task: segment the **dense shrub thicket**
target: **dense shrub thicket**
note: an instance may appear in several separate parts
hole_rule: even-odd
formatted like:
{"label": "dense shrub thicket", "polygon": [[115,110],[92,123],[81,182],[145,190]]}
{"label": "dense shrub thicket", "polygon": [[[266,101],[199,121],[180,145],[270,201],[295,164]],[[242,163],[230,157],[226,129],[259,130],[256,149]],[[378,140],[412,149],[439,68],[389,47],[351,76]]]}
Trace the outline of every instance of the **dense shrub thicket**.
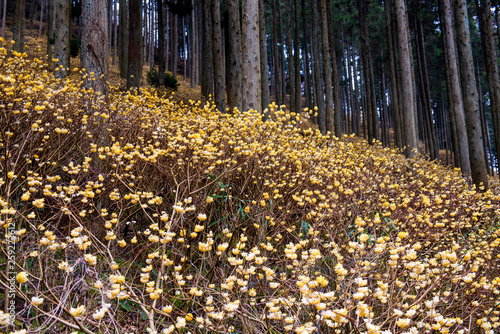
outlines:
{"label": "dense shrub thicket", "polygon": [[[500,194],[497,181],[488,192],[479,192],[457,172],[421,158],[406,160],[399,152],[350,137],[333,138],[299,127],[306,117],[285,112],[282,108],[271,104],[271,119],[265,123],[255,111],[221,114],[209,103],[194,102],[176,103],[159,96],[154,90],[122,93],[114,90],[106,98],[82,87],[81,82],[56,80],[45,70],[42,61],[0,49],[0,224],[3,228],[0,261],[0,283],[7,292],[14,274],[16,319],[12,327],[6,314],[0,312],[1,331],[113,333],[146,332],[153,333],[278,333],[493,333],[499,325],[500,299],[499,251],[500,239]],[[16,240],[15,269],[8,268],[6,247],[11,232]]]}

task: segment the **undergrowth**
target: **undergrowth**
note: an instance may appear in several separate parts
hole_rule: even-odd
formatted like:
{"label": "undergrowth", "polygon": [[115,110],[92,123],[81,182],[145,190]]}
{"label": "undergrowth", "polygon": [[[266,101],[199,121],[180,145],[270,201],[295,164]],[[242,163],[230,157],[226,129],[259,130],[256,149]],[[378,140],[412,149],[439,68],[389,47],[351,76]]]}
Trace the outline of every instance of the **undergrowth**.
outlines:
{"label": "undergrowth", "polygon": [[[212,104],[192,101],[173,102],[152,90],[122,92],[112,89],[107,97],[84,88],[80,80],[55,80],[42,61],[0,49],[0,225],[5,229],[1,240],[0,279],[6,304],[9,288],[15,288],[15,322],[10,325],[8,313],[0,313],[1,330],[34,333],[54,332],[117,333],[265,333],[493,333],[500,324],[499,230],[500,200],[498,181],[487,192],[479,192],[458,172],[418,157],[408,161],[399,152],[347,136],[337,139],[300,127],[307,117],[287,113],[280,107],[271,104],[271,118],[266,122],[254,111],[220,114]],[[7,266],[9,237],[16,239],[14,266]]]}

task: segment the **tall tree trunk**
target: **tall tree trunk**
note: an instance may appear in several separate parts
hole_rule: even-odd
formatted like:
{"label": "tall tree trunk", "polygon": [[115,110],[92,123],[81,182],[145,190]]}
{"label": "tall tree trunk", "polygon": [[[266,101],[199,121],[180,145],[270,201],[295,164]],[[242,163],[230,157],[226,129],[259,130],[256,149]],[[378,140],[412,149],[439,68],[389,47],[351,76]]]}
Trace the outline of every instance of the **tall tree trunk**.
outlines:
{"label": "tall tree trunk", "polygon": [[192,30],[191,39],[191,56],[192,54],[191,61],[191,88],[195,88],[197,81],[198,48],[197,49],[198,43],[198,34],[196,21],[197,13],[194,0],[191,0],[192,7],[193,9],[191,15],[191,32]]}
{"label": "tall tree trunk", "polygon": [[398,40],[401,74],[402,97],[403,121],[405,138],[406,154],[408,156],[414,156],[418,151],[418,143],[417,130],[415,122],[415,112],[413,99],[414,89],[414,82],[411,75],[412,68],[411,67],[409,38],[407,13],[405,0],[396,0],[396,14],[398,30]]}
{"label": "tall tree trunk", "polygon": [[[355,52],[353,52],[354,54],[352,58],[353,70],[354,84],[355,92],[354,90],[355,97],[354,95],[355,101],[355,127],[357,132],[356,133],[357,136],[361,136],[362,131],[361,126],[362,126],[361,121],[361,115],[360,96],[358,78],[357,64],[357,60],[355,56]],[[351,38],[351,43],[352,41],[352,36]]]}
{"label": "tall tree trunk", "polygon": [[388,147],[392,146],[389,144],[391,144],[389,132],[389,116],[387,99],[386,90],[386,81],[385,70],[386,69],[382,68],[382,81],[380,86],[382,90],[381,99],[382,99],[383,111],[382,116],[383,114],[383,122],[381,122],[381,126],[383,130],[383,132],[382,141],[384,146]]}
{"label": "tall tree trunk", "polygon": [[366,91],[366,111],[364,115],[367,121],[368,133],[368,140],[371,145],[374,139],[378,139],[378,126],[377,105],[376,101],[374,80],[372,59],[370,49],[370,40],[368,26],[368,3],[363,0],[358,0],[358,10],[360,30],[361,50],[363,65],[364,80]]}
{"label": "tall tree trunk", "polygon": [[272,30],[273,52],[274,73],[275,91],[275,99],[277,104],[279,105],[283,104],[281,92],[280,67],[280,58],[279,56],[280,52],[280,48],[278,45],[278,32],[277,15],[278,17],[277,11],[276,0],[271,0],[272,4]]}
{"label": "tall tree trunk", "polygon": [[492,154],[492,149],[490,135],[488,122],[484,108],[483,108],[481,113],[483,136],[485,139],[485,144],[486,160],[489,161],[488,172],[491,175],[495,175],[494,170],[493,162],[495,158]]}
{"label": "tall tree trunk", "polygon": [[[354,126],[354,112],[352,95],[352,75],[350,63],[351,54],[349,43],[348,41],[344,48],[343,55],[344,59],[341,62],[344,68],[345,72],[344,76],[346,81],[345,87],[346,93],[346,100],[347,122],[348,124],[346,133],[355,133]],[[334,109],[334,116],[336,116],[336,113]],[[335,83],[332,84],[335,86]],[[334,102],[334,106],[336,105]],[[335,95],[334,98],[335,101]]]}
{"label": "tall tree trunk", "polygon": [[67,70],[70,66],[70,14],[71,2],[68,0],[55,0],[55,25],[56,29],[55,34],[55,38],[54,57],[59,60],[54,64],[58,67],[55,68],[55,76],[59,78],[65,78],[67,75]]}
{"label": "tall tree trunk", "polygon": [[127,78],[128,64],[129,26],[127,0],[119,0],[119,8],[120,6],[119,15],[119,27],[120,51],[119,62],[120,76],[123,78]]}
{"label": "tall tree trunk", "polygon": [[261,95],[261,87],[260,52],[256,52],[259,48],[259,31],[258,0],[243,0],[242,5],[242,15],[243,19],[242,26],[242,43],[243,47],[242,54],[242,60],[243,78],[242,82],[243,88],[243,110],[245,111],[250,109],[259,110],[262,104]]}
{"label": "tall tree trunk", "polygon": [[[179,38],[178,25],[179,27],[178,19],[178,15],[174,13],[171,14],[173,14],[172,21],[172,27],[173,25],[172,32],[173,36],[172,37],[172,75],[176,78],[177,78],[178,66],[179,44]],[[214,60],[215,58],[215,49],[213,45],[213,40],[212,42],[212,46],[214,54]],[[211,26],[213,30],[213,21]]]}
{"label": "tall tree trunk", "polygon": [[158,69],[159,75],[159,87],[163,87],[165,83],[165,75],[164,77],[165,69],[165,31],[163,7],[163,0],[157,0],[158,26],[158,45],[159,65]]}
{"label": "tall tree trunk", "polygon": [[488,189],[488,183],[486,163],[482,147],[482,136],[480,119],[478,101],[478,96],[475,79],[471,45],[469,26],[467,8],[465,0],[455,0],[455,12],[459,58],[461,72],[462,92],[464,96],[465,114],[471,166],[471,173],[473,182],[478,186],[482,183],[485,188]]}
{"label": "tall tree trunk", "polygon": [[465,122],[465,112],[457,57],[456,53],[455,32],[453,21],[453,14],[450,0],[441,0],[441,18],[443,34],[443,39],[446,69],[447,75],[447,80],[449,107],[449,116],[451,128],[451,135],[453,147],[455,165],[460,167],[464,175],[471,176],[471,168],[470,163],[467,130]]}
{"label": "tall tree trunk", "polygon": [[140,86],[142,74],[142,55],[141,57],[142,49],[142,19],[141,15],[142,11],[142,0],[128,0],[129,33],[128,50],[127,84],[127,89],[133,88],[137,88]]}
{"label": "tall tree trunk", "polygon": [[422,87],[422,100],[424,116],[424,122],[426,122],[428,131],[428,136],[427,140],[429,141],[430,155],[431,160],[436,160],[439,156],[439,151],[436,133],[432,116],[431,98],[428,78],[427,63],[425,53],[425,45],[423,33],[423,28],[421,20],[420,18],[417,22],[417,56],[420,72],[420,76]]}
{"label": "tall tree trunk", "polygon": [[6,18],[7,4],[7,0],[3,0],[3,4],[2,19],[2,29],[1,36],[3,40],[5,37],[5,26]]}
{"label": "tall tree trunk", "polygon": [[[450,137],[453,155],[453,166],[456,167],[462,168],[462,173],[469,172],[465,175],[470,175],[470,159],[465,160],[461,158],[462,153],[458,133],[463,125],[463,130],[465,130],[464,137],[460,138],[464,141],[465,152],[468,159],[468,147],[466,130],[465,125],[465,116],[463,113],[463,100],[461,103],[462,107],[461,112],[461,119],[463,122],[462,126],[459,123],[460,119],[460,115],[459,115],[455,105],[453,86],[450,72],[448,69],[449,67],[448,52],[445,47],[445,68],[447,69],[446,78],[448,101],[448,125],[450,128]],[[465,170],[462,166],[462,160],[464,160]]]}
{"label": "tall tree trunk", "polygon": [[[333,94],[330,50],[329,41],[329,36],[327,16],[326,0],[319,0],[320,5],[321,21],[322,52],[323,60],[324,77],[325,87],[325,105],[326,127],[326,131],[336,135],[339,137],[341,132],[340,125],[336,128],[335,128],[333,112]],[[336,110],[337,113],[341,113],[340,103]]]}
{"label": "tall tree trunk", "polygon": [[46,0],[41,0],[41,7],[40,14],[39,27],[38,36],[41,37],[42,35],[42,30],[44,17],[45,5]]}
{"label": "tall tree trunk", "polygon": [[295,99],[296,90],[295,83],[295,70],[293,54],[292,35],[293,30],[292,27],[293,21],[292,16],[293,18],[292,11],[292,3],[288,2],[287,8],[287,25],[288,27],[286,35],[286,47],[288,62],[288,80],[290,88],[290,112],[296,112]]}
{"label": "tall tree trunk", "polygon": [[393,35],[391,9],[390,1],[384,1],[385,11],[386,28],[389,62],[391,90],[391,103],[394,121],[394,136],[395,146],[401,148],[404,146],[404,142],[402,138],[401,115],[400,103],[398,93],[398,87],[399,85],[397,73],[397,68],[395,56],[395,49],[393,45]]}
{"label": "tall tree trunk", "polygon": [[[369,138],[368,137],[368,124],[367,120],[368,118],[367,95],[366,80],[364,76],[361,76],[361,85],[362,89],[360,89],[361,93],[363,118],[362,117],[363,129],[363,134],[365,139]],[[362,67],[360,70],[361,73],[364,73],[364,65],[362,62]]]}
{"label": "tall tree trunk", "polygon": [[479,110],[481,126],[482,135],[483,143],[483,151],[485,156],[487,172],[489,175],[491,174],[489,166],[488,151],[488,146],[489,136],[487,136],[487,130],[486,130],[488,126],[487,121],[485,117],[485,114],[483,102],[481,84],[481,73],[478,62],[476,62],[477,76],[477,87],[479,99]]}
{"label": "tall tree trunk", "polygon": [[[261,68],[261,74],[262,108],[263,113],[267,107],[268,109],[270,102],[269,77],[269,72],[267,50],[266,24],[265,15],[264,0],[259,0],[259,34],[260,44]],[[267,113],[264,116],[266,120],[269,114]]]}
{"label": "tall tree trunk", "polygon": [[331,60],[332,71],[333,99],[334,104],[333,105],[335,136],[340,137],[341,135],[341,115],[340,108],[341,110],[340,87],[340,79],[337,63],[337,58],[335,46],[335,35],[333,25],[333,17],[331,1],[326,2],[327,10],[327,20],[330,24],[329,35],[329,44]]}
{"label": "tall tree trunk", "polygon": [[300,26],[299,0],[294,0],[294,67],[295,65],[294,71],[295,77],[293,78],[295,81],[295,108],[297,113],[301,113],[301,99],[302,95],[301,82],[301,70],[300,47]]}
{"label": "tall tree trunk", "polygon": [[95,92],[99,91],[106,95],[107,91],[108,67],[107,63],[109,50],[108,45],[108,40],[107,7],[106,0],[82,0],[82,19],[83,29],[81,47],[81,59],[82,67],[86,69],[88,77],[84,82],[84,86],[92,88]]}
{"label": "tall tree trunk", "polygon": [[480,9],[481,17],[481,35],[487,74],[491,105],[491,114],[492,114],[495,143],[497,150],[497,159],[500,159],[500,81],[497,62],[497,56],[495,43],[493,35],[493,23],[491,11],[491,0],[482,0],[481,11]]}
{"label": "tall tree trunk", "polygon": [[143,35],[142,34],[141,64],[143,65],[147,62],[147,58],[148,34],[148,18],[147,5],[146,3],[142,3],[142,28],[141,28]]}
{"label": "tall tree trunk", "polygon": [[150,9],[150,28],[149,49],[149,59],[150,71],[153,67],[154,69],[155,61],[154,55],[155,53],[155,46],[157,38],[156,39],[156,34],[157,30],[155,16],[156,11],[154,7],[155,7],[155,3],[154,1],[150,3],[151,8]]}
{"label": "tall tree trunk", "polygon": [[[171,39],[171,15],[172,15],[168,8],[168,6],[165,6],[164,12],[165,20],[166,20],[165,25],[166,29],[165,34],[166,34],[165,49],[165,67],[166,71],[167,71],[171,70],[170,61]],[[202,24],[204,23],[203,21]],[[211,44],[211,39],[210,42]]]}
{"label": "tall tree trunk", "polygon": [[214,67],[214,80],[215,85],[214,96],[214,101],[219,111],[225,112],[225,78],[223,57],[222,48],[221,23],[220,20],[220,0],[212,0],[211,6],[213,23],[212,25],[213,31],[212,35],[213,39]]}
{"label": "tall tree trunk", "polygon": [[[348,115],[347,94],[347,88],[346,86],[347,78],[345,78],[345,82],[342,83],[339,88],[340,90],[340,124],[341,128],[340,129],[340,133],[344,133],[347,132],[348,120]],[[342,58],[347,56],[345,52],[346,50],[344,39],[344,24],[341,24],[340,27],[341,42],[341,46],[342,54],[340,63],[342,63]],[[337,63],[336,66],[337,68]]]}
{"label": "tall tree trunk", "polygon": [[287,91],[286,87],[287,83],[286,76],[286,68],[285,49],[286,39],[285,29],[286,29],[284,21],[284,13],[282,16],[282,11],[281,7],[282,7],[281,1],[276,0],[277,4],[277,9],[278,25],[279,23],[278,30],[279,55],[280,67],[280,85],[282,101],[283,105],[287,104]]}
{"label": "tall tree trunk", "polygon": [[228,71],[229,76],[228,85],[228,103],[231,110],[235,108],[241,111],[242,109],[242,68],[241,33],[241,25],[239,0],[227,0],[229,24],[228,32],[229,36],[228,43],[228,54],[229,52]]}
{"label": "tall tree trunk", "polygon": [[203,40],[202,38],[203,46],[203,58],[202,75],[201,90],[203,95],[207,100],[212,95],[214,90],[213,85],[213,80],[214,76],[213,71],[213,58],[212,35],[212,18],[210,6],[210,0],[203,0],[203,18],[204,22],[203,27]]}
{"label": "tall tree trunk", "polygon": [[312,27],[312,39],[313,57],[312,61],[314,68],[314,88],[315,106],[318,110],[317,122],[321,133],[325,134],[327,130],[326,129],[325,100],[324,96],[323,83],[321,72],[321,56],[319,48],[319,43],[318,39],[320,36],[320,32],[318,28],[318,20],[317,15],[318,11],[317,4],[317,0],[313,0],[311,10],[312,21],[311,19]]}
{"label": "tall tree trunk", "polygon": [[[184,62],[183,69],[183,76],[185,83],[187,80],[187,67],[188,49],[188,45],[185,31],[189,30],[188,29],[186,16],[182,16],[182,28],[181,33],[182,31],[183,47],[183,64]],[[224,49],[222,45],[221,46],[221,52],[223,61],[222,62],[222,71],[223,75],[225,75],[224,58]],[[222,30],[221,32],[221,45],[222,43]],[[224,95],[224,101],[225,99],[225,93]],[[223,92],[224,90],[225,86],[224,88],[223,86]],[[220,3],[220,0],[216,0],[219,1]]]}
{"label": "tall tree trunk", "polygon": [[[112,38],[112,27],[113,13],[112,8],[113,4],[113,0],[107,0],[106,12],[108,16],[106,21],[107,27],[108,36],[106,38],[109,42],[105,47],[109,49],[105,52],[109,55],[112,55],[112,42],[111,44]],[[82,1],[82,15],[83,13],[83,0]],[[82,27],[84,23],[82,21]]]}
{"label": "tall tree trunk", "polygon": [[49,70],[52,70],[52,64],[53,66],[52,57],[52,41],[54,41],[54,37],[53,22],[55,18],[54,17],[53,12],[54,14],[53,8],[54,10],[54,0],[47,0],[47,13],[48,11],[47,20],[47,53]]}
{"label": "tall tree trunk", "polygon": [[305,7],[304,0],[301,0],[301,14],[303,23],[304,35],[304,42],[302,46],[302,54],[304,66],[304,79],[305,101],[305,106],[310,109],[313,107],[312,101],[311,86],[311,76],[309,54],[308,45],[307,41],[310,39],[309,32],[310,28],[306,19]]}
{"label": "tall tree trunk", "polygon": [[26,19],[25,18],[25,0],[18,0],[14,3],[16,4],[15,9],[14,25],[13,34],[13,39],[15,42],[13,48],[15,51],[22,52],[24,51],[24,45],[25,23]]}
{"label": "tall tree trunk", "polygon": [[31,0],[30,3],[30,17],[29,15],[30,21],[29,26],[30,28],[34,28],[34,20],[36,13],[36,0]]}
{"label": "tall tree trunk", "polygon": [[113,52],[112,65],[116,65],[117,60],[118,56],[118,2],[115,2],[115,0],[113,0],[113,13],[114,18],[113,25]]}

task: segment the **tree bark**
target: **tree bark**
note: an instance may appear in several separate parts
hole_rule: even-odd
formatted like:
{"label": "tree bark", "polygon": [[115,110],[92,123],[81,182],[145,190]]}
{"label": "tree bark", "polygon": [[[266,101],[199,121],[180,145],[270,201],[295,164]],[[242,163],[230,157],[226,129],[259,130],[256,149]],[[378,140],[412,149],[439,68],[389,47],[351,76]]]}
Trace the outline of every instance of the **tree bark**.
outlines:
{"label": "tree bark", "polygon": [[487,74],[491,105],[491,111],[493,123],[493,128],[495,141],[495,145],[497,149],[496,159],[500,159],[500,81],[497,62],[497,56],[495,42],[493,35],[493,23],[491,11],[491,0],[482,0],[481,11],[481,35]]}
{"label": "tree bark", "polygon": [[364,115],[367,121],[368,141],[371,145],[374,139],[379,139],[378,130],[378,126],[377,105],[376,100],[374,80],[372,59],[370,49],[370,40],[368,26],[368,3],[364,0],[358,0],[359,23],[360,27],[361,52],[363,63],[363,74],[366,91],[366,111]]}
{"label": "tree bark", "polygon": [[[355,133],[354,126],[354,112],[352,95],[352,75],[350,63],[350,57],[351,59],[349,40],[346,44],[342,43],[343,55],[342,63],[345,73],[341,75],[345,76],[345,88],[346,94],[345,98],[346,110],[347,116],[346,114],[347,126],[346,133]],[[336,109],[334,109],[334,116],[336,116]],[[333,83],[334,88],[336,83]],[[334,95],[334,101],[335,101],[335,93]],[[334,102],[334,108],[336,103]]]}
{"label": "tree bark", "polygon": [[[326,127],[326,131],[336,135],[340,137],[340,124],[335,128],[333,112],[333,93],[332,80],[331,59],[329,41],[329,36],[327,16],[326,0],[319,0],[320,4],[321,22],[322,51],[325,88],[325,109]],[[336,111],[340,116],[341,111],[340,104],[339,104]]]}
{"label": "tree bark", "polygon": [[321,55],[319,49],[319,43],[318,39],[320,36],[320,32],[318,28],[318,20],[317,15],[318,11],[317,4],[317,0],[313,0],[311,8],[312,24],[312,39],[313,57],[312,61],[314,68],[314,93],[316,105],[318,109],[317,114],[318,112],[317,122],[321,133],[325,134],[327,130],[326,127],[325,100],[324,96],[323,83],[321,72]]}
{"label": "tree bark", "polygon": [[120,6],[119,15],[119,23],[120,55],[119,60],[120,76],[123,78],[127,78],[128,64],[129,26],[128,17],[128,11],[127,0],[119,0],[119,8]]}
{"label": "tree bark", "polygon": [[414,82],[411,73],[410,46],[406,5],[405,0],[396,0],[396,14],[398,30],[398,40],[401,74],[402,98],[403,120],[405,139],[405,144],[406,148],[405,152],[408,157],[411,157],[418,153],[418,142],[417,131],[415,121],[415,112],[413,99],[414,89]]}
{"label": "tree bark", "polygon": [[297,114],[301,112],[301,99],[302,95],[301,82],[301,72],[300,49],[300,23],[299,16],[300,18],[299,7],[299,0],[294,0],[294,67],[294,71],[295,77],[293,78],[295,81],[295,102],[294,102]]}
{"label": "tree bark", "polygon": [[210,0],[203,0],[203,40],[202,38],[203,46],[203,58],[202,75],[201,90],[203,95],[207,100],[212,95],[214,90],[213,85],[213,58],[212,35],[212,18],[210,6]]}
{"label": "tree bark", "polygon": [[443,36],[444,50],[448,85],[449,114],[451,129],[451,133],[453,148],[455,165],[461,168],[463,174],[470,176],[471,172],[467,134],[467,130],[465,122],[465,117],[464,104],[461,85],[456,51],[455,36],[455,31],[453,23],[453,14],[450,0],[442,0],[441,17]]}
{"label": "tree bark", "polygon": [[82,19],[83,29],[81,47],[81,59],[82,67],[86,69],[86,73],[87,77],[84,81],[84,86],[107,95],[108,64],[107,64],[109,48],[108,47],[108,40],[107,7],[106,0],[82,0]]}
{"label": "tree bark", "polygon": [[[187,80],[187,66],[188,48],[186,35],[185,31],[188,31],[186,15],[182,17],[181,28],[182,35],[183,51],[183,74],[184,82],[188,81]],[[221,44],[221,51],[222,57],[224,57],[224,50]],[[223,69],[222,72],[224,76],[224,61],[223,59],[222,66]],[[221,42],[222,44],[222,36],[221,38]],[[224,98],[225,100],[225,96],[224,94]],[[216,0],[219,1],[221,0]],[[221,33],[222,35],[222,30]],[[224,86],[223,89],[224,91]]]}
{"label": "tree bark", "polygon": [[385,11],[386,29],[388,50],[389,66],[390,73],[391,95],[391,103],[394,121],[393,127],[394,129],[394,136],[395,146],[401,148],[404,146],[404,142],[402,138],[401,115],[400,105],[398,93],[398,85],[399,87],[397,72],[397,68],[395,56],[395,49],[393,43],[391,7],[392,7],[389,0],[384,1]]}
{"label": "tree bark", "polygon": [[280,87],[281,92],[280,92],[282,99],[282,105],[287,105],[287,94],[286,83],[287,85],[286,76],[286,68],[285,49],[286,39],[284,19],[284,12],[282,16],[282,8],[281,10],[282,4],[280,0],[276,0],[277,4],[277,9],[278,25],[279,23],[278,30],[279,55],[280,69]]}
{"label": "tree bark", "polygon": [[241,41],[241,25],[239,0],[227,0],[229,24],[228,32],[229,36],[228,43],[228,51],[229,55],[228,68],[229,75],[228,86],[228,103],[231,110],[235,108],[241,111],[242,109],[242,64]]}
{"label": "tree bark", "polygon": [[25,23],[26,19],[25,18],[25,0],[18,0],[14,3],[16,4],[15,9],[14,24],[13,35],[13,39],[15,42],[13,48],[15,51],[22,52],[24,51],[24,45]]}
{"label": "tree bark", "polygon": [[71,4],[69,0],[55,0],[55,28],[56,26],[55,35],[54,57],[59,60],[56,62],[55,75],[58,78],[65,78],[67,75],[67,69],[70,65],[70,12]]}
{"label": "tree bark", "polygon": [[465,0],[455,0],[455,14],[460,67],[461,71],[462,93],[464,97],[465,112],[471,167],[471,174],[474,184],[479,187],[482,184],[486,190],[488,187],[488,182],[486,164],[482,146],[482,136],[478,100],[471,45],[467,8]]}
{"label": "tree bark", "polygon": [[157,0],[158,26],[158,45],[159,65],[158,69],[159,77],[159,87],[163,87],[165,83],[165,28],[164,21],[163,4],[163,0]]}
{"label": "tree bark", "polygon": [[30,3],[30,17],[29,15],[30,21],[30,28],[34,28],[34,20],[36,13],[36,0],[31,0]]}
{"label": "tree bark", "polygon": [[275,100],[278,105],[282,104],[281,86],[280,73],[280,59],[279,57],[280,49],[278,45],[278,30],[277,17],[276,0],[271,0],[272,4],[272,32],[273,54],[274,72],[274,76],[275,88],[274,86],[275,94]]}
{"label": "tree bark", "polygon": [[[112,38],[112,22],[113,18],[112,13],[113,13],[112,8],[113,4],[113,0],[107,0],[106,11],[106,12],[108,16],[106,22],[107,26],[108,25],[107,29],[108,35],[106,39],[111,42],[106,45],[106,48],[108,48],[107,53],[108,55],[112,55],[112,42],[111,44]],[[82,1],[82,16],[83,14],[83,0]]]}
{"label": "tree bark", "polygon": [[478,61],[476,62],[477,76],[477,87],[479,99],[479,111],[481,126],[482,135],[483,143],[483,150],[486,162],[486,167],[488,175],[491,175],[489,166],[488,151],[488,146],[489,138],[487,130],[488,125],[485,116],[484,108],[483,103],[482,92],[480,78],[481,78],[481,74]]}
{"label": "tree bark", "polygon": [[436,160],[439,156],[439,151],[436,133],[432,116],[431,98],[428,78],[427,63],[425,53],[425,46],[421,19],[418,19],[416,28],[417,34],[417,56],[420,73],[420,80],[422,88],[421,90],[422,94],[421,99],[422,101],[424,121],[426,124],[428,134],[426,139],[429,145],[429,152],[431,160]]}
{"label": "tree bark", "polygon": [[287,18],[287,25],[288,27],[286,35],[286,46],[288,66],[288,81],[290,89],[290,95],[289,93],[290,101],[290,112],[296,112],[296,108],[295,104],[296,100],[295,97],[296,93],[295,80],[295,70],[293,53],[292,36],[293,30],[292,26],[293,22],[292,3],[288,2],[287,9],[288,13]]}
{"label": "tree bark", "polygon": [[243,78],[242,82],[243,88],[243,99],[242,103],[244,112],[249,109],[259,110],[262,104],[261,95],[261,82],[260,59],[260,52],[256,52],[259,48],[259,31],[258,0],[243,0],[242,15],[243,19],[242,26],[242,43],[243,47],[242,54],[242,60]]}
{"label": "tree bark", "polygon": [[339,77],[340,79],[337,63],[337,58],[335,46],[335,35],[334,30],[332,25],[333,21],[332,5],[329,0],[326,4],[327,4],[327,22],[330,22],[329,36],[329,44],[332,68],[333,102],[333,107],[335,135],[340,138],[341,134],[341,115],[340,82]]}
{"label": "tree bark", "polygon": [[211,5],[212,17],[213,21],[212,26],[213,30],[212,34],[213,40],[214,66],[214,78],[215,80],[214,101],[217,107],[221,112],[225,112],[225,78],[223,57],[222,46],[221,25],[220,18],[220,0],[212,0]]}
{"label": "tree bark", "polygon": [[127,89],[134,88],[138,88],[140,85],[142,73],[142,58],[141,54],[142,50],[142,19],[141,15],[142,11],[142,0],[128,0],[128,7],[129,27],[128,56],[127,79]]}
{"label": "tree bark", "polygon": [[54,18],[53,12],[54,6],[54,0],[47,0],[47,13],[48,11],[47,20],[47,54],[49,70],[52,70],[52,64],[53,66],[52,57],[52,46],[51,41],[53,40],[54,36],[53,24]]}
{"label": "tree bark", "polygon": [[[198,75],[197,77],[198,51],[198,34],[196,20],[197,16],[197,12],[194,0],[191,0],[192,7],[193,9],[191,15],[191,33],[192,31],[191,38],[191,88],[195,88],[197,81]],[[163,14],[158,14],[161,15]]]}
{"label": "tree bark", "polygon": [[5,26],[6,18],[7,4],[7,0],[3,0],[3,4],[2,19],[2,29],[1,36],[3,40],[5,37]]}
{"label": "tree bark", "polygon": [[383,109],[383,112],[381,113],[383,117],[383,121],[381,123],[382,132],[383,132],[382,138],[382,142],[385,147],[390,147],[391,145],[390,137],[389,132],[389,118],[388,105],[386,91],[386,83],[385,70],[386,69],[382,68],[382,81],[380,86],[382,90],[381,96]]}
{"label": "tree bark", "polygon": [[[357,61],[354,50],[353,51],[354,55],[353,56],[352,62],[353,66],[354,88],[355,108],[355,124],[356,134],[357,136],[361,136],[362,131],[361,126],[362,128],[361,119],[361,115],[360,96],[358,80]],[[351,40],[352,42],[352,37]]]}
{"label": "tree bark", "polygon": [[41,0],[40,18],[39,23],[39,29],[38,34],[40,38],[42,35],[42,31],[44,15],[45,7],[45,1],[47,0]]}
{"label": "tree bark", "polygon": [[[259,34],[260,44],[261,68],[261,74],[262,108],[262,113],[269,107],[270,101],[269,78],[269,71],[267,51],[266,23],[265,18],[265,13],[264,2],[263,0],[259,0]],[[269,114],[269,112],[264,115],[265,120]]]}
{"label": "tree bark", "polygon": [[311,86],[311,76],[308,43],[306,42],[310,39],[309,32],[310,29],[306,20],[306,17],[304,0],[301,0],[301,14],[303,23],[304,37],[304,42],[302,46],[302,54],[304,66],[304,79],[305,101],[305,107],[311,109],[313,106],[312,101]]}
{"label": "tree bark", "polygon": [[118,7],[118,3],[117,3],[113,0],[112,4],[113,10],[113,49],[112,64],[115,65],[118,57]]}
{"label": "tree bark", "polygon": [[[178,65],[179,43],[179,39],[178,26],[179,24],[178,19],[178,15],[175,13],[171,13],[173,14],[172,21],[172,75],[177,79]],[[213,21],[211,26],[213,30]],[[212,48],[213,46],[213,40],[212,42]],[[215,52],[215,49],[213,49],[213,52]],[[210,17],[212,17],[211,14]],[[214,56],[215,58],[215,53]]]}

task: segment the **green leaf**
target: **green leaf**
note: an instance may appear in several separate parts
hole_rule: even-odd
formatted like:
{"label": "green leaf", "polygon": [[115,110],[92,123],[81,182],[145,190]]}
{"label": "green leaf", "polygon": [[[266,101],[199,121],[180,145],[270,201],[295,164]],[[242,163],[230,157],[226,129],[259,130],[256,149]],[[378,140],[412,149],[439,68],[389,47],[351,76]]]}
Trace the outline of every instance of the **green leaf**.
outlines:
{"label": "green leaf", "polygon": [[243,221],[245,221],[245,216],[244,211],[240,203],[238,203],[239,209],[240,212],[242,217]]}
{"label": "green leaf", "polygon": [[227,217],[227,215],[221,218],[216,221],[215,221],[208,226],[211,227],[218,223],[219,222]]}
{"label": "green leaf", "polygon": [[310,228],[311,227],[310,224],[305,221],[302,221],[301,224],[301,228],[300,232],[303,233],[303,237],[304,239],[305,235],[307,235]]}

